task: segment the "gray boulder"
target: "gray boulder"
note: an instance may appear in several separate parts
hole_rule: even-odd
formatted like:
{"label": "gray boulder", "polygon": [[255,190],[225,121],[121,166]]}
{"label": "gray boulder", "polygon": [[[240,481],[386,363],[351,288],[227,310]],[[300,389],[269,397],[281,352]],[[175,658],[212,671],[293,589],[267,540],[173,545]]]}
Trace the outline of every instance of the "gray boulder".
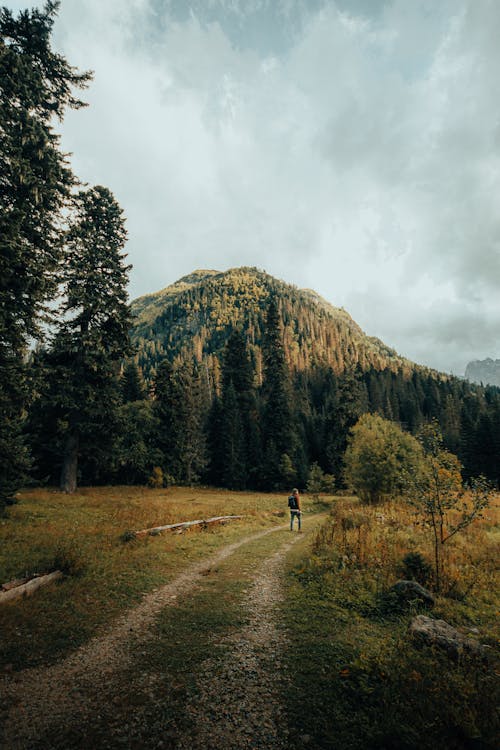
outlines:
{"label": "gray boulder", "polygon": [[412,619],[409,627],[409,631],[414,640],[417,644],[437,647],[446,651],[451,658],[458,660],[463,653],[483,659],[487,659],[489,655],[488,647],[483,645],[472,639],[466,636],[443,620],[434,619],[424,615],[418,615]]}
{"label": "gray boulder", "polygon": [[408,580],[398,580],[391,588],[389,592],[397,601],[401,605],[406,605],[416,602],[430,608],[434,605],[435,601],[433,595],[416,581]]}

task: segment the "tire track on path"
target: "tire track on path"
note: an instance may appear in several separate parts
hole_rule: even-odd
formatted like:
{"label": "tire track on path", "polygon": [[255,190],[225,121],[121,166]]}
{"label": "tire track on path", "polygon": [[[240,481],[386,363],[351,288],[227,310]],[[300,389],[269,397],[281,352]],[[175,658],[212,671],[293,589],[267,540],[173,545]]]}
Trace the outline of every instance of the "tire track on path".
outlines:
{"label": "tire track on path", "polygon": [[285,750],[288,746],[288,734],[285,710],[281,702],[284,685],[284,679],[281,664],[281,655],[286,645],[285,633],[277,627],[277,609],[283,597],[282,570],[287,552],[300,537],[295,535],[259,567],[246,598],[248,625],[222,640],[229,650],[221,663],[211,658],[203,664],[197,680],[197,693],[185,709],[192,728],[180,740],[178,750]]}
{"label": "tire track on path", "polygon": [[130,642],[146,641],[151,635],[149,628],[163,608],[176,602],[178,596],[188,593],[200,579],[207,566],[217,566],[239,548],[272,533],[283,530],[285,526],[278,526],[246,537],[225,547],[216,553],[190,566],[172,581],[145,596],[139,605],[118,618],[104,634],[95,637],[72,654],[51,666],[28,669],[13,675],[1,675],[0,680],[0,746],[5,750],[26,750],[34,745],[37,739],[52,727],[62,730],[73,727],[76,721],[82,725],[92,721],[99,709],[100,701],[100,690],[111,681],[113,673],[130,663]]}

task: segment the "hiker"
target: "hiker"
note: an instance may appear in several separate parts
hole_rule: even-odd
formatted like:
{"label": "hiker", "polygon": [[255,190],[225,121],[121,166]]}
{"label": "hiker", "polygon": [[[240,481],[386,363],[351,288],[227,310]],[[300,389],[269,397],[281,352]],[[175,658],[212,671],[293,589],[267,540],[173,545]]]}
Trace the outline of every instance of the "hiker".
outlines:
{"label": "hiker", "polygon": [[301,532],[301,513],[299,493],[298,489],[294,488],[291,494],[288,499],[288,505],[290,509],[290,531],[293,531],[294,520],[297,516],[298,524],[298,531]]}

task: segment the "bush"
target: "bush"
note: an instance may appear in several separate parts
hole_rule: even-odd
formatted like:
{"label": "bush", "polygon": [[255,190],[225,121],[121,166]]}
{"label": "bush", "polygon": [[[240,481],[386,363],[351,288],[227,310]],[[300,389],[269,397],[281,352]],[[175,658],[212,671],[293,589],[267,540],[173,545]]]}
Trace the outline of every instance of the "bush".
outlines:
{"label": "bush", "polygon": [[153,489],[157,489],[161,488],[165,486],[165,481],[163,471],[161,467],[155,466],[153,469],[151,474],[148,480],[148,486]]}
{"label": "bush", "polygon": [[50,570],[60,570],[66,575],[78,577],[82,576],[85,572],[86,568],[86,564],[80,551],[72,545],[60,544],[56,549],[53,561],[50,566]]}
{"label": "bush", "polygon": [[427,585],[432,581],[433,575],[433,569],[430,563],[424,558],[422,554],[417,551],[406,554],[399,565],[398,572],[403,578],[416,581],[422,585]]}

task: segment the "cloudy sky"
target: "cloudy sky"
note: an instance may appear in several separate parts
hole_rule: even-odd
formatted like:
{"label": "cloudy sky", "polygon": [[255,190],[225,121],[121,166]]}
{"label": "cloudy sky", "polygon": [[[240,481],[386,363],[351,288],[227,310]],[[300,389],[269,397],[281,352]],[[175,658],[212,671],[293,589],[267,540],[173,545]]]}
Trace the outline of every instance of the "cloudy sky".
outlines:
{"label": "cloudy sky", "polygon": [[[413,360],[460,376],[471,359],[500,356],[500,105],[500,1],[494,0],[101,0],[62,0],[53,43],[75,67],[94,70],[94,80],[84,97],[90,107],[68,114],[62,126],[64,150],[71,151],[74,170],[84,180],[111,188],[125,211],[128,223],[132,297],[155,291],[197,268],[223,269],[252,264],[299,287],[312,287],[334,305],[343,306],[362,327]],[[0,4],[17,10],[37,1],[0,0]]]}

